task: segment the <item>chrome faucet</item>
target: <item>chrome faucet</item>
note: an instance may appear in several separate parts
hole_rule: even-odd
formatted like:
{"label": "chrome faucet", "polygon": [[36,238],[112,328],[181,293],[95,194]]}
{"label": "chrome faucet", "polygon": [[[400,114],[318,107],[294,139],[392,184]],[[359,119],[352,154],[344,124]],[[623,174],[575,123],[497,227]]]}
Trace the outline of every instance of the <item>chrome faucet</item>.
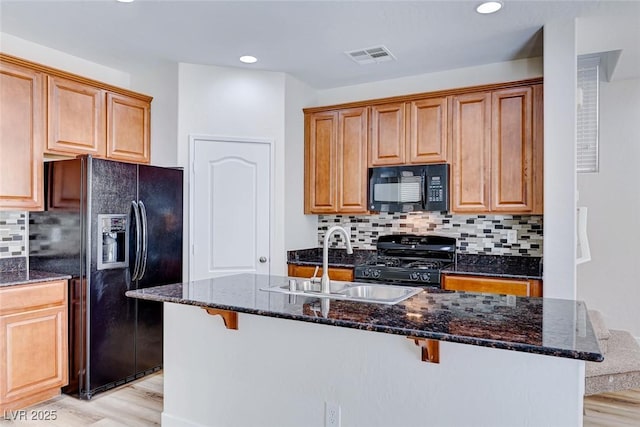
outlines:
{"label": "chrome faucet", "polygon": [[347,254],[352,254],[353,252],[350,240],[350,235],[343,227],[339,226],[334,226],[329,228],[324,237],[323,248],[323,270],[321,280],[321,293],[330,294],[330,281],[328,273],[328,252],[329,240],[331,236],[335,232],[339,232],[344,236],[346,244],[346,248]]}

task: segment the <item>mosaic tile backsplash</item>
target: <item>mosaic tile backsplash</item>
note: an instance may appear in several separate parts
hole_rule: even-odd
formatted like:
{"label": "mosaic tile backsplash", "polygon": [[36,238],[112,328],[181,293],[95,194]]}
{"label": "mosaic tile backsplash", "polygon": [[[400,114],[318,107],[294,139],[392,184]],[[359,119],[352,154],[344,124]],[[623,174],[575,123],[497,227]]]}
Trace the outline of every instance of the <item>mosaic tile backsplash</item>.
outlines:
{"label": "mosaic tile backsplash", "polygon": [[27,253],[26,245],[27,227],[27,212],[17,211],[0,211],[0,258],[26,257]]}
{"label": "mosaic tile backsplash", "polygon": [[[375,249],[378,235],[404,233],[424,234],[429,233],[457,238],[457,250],[460,253],[501,255],[532,256],[541,257],[543,248],[543,215],[457,215],[444,212],[415,212],[413,213],[382,213],[375,215],[359,216],[335,215],[319,215],[318,220],[318,245],[322,246],[325,233],[332,225],[340,225],[351,231],[351,242],[354,249]],[[344,247],[341,236],[336,233],[332,238],[330,247]],[[508,243],[508,230],[516,230],[516,243]]]}

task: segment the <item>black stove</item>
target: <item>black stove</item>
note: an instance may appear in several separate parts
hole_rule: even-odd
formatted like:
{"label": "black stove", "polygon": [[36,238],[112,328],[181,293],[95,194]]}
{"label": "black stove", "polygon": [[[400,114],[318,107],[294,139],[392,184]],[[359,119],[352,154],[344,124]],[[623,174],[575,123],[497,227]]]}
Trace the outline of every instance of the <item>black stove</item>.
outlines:
{"label": "black stove", "polygon": [[356,281],[367,282],[382,282],[418,286],[440,286],[440,270],[454,263],[455,258],[456,238],[431,235],[399,234],[379,236],[376,248],[376,257],[366,263],[355,266],[354,276]]}

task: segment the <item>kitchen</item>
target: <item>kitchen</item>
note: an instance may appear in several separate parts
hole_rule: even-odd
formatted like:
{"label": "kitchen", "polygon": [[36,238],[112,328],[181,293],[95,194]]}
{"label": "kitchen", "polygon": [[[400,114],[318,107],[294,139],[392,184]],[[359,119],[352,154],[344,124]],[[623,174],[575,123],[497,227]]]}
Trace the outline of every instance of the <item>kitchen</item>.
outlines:
{"label": "kitchen", "polygon": [[[329,105],[355,100],[387,97],[405,93],[430,92],[442,89],[516,80],[545,76],[545,88],[557,88],[549,93],[545,90],[545,118],[545,176],[555,183],[545,188],[544,254],[545,296],[575,299],[586,299],[589,306],[596,306],[610,298],[597,293],[588,299],[580,296],[581,288],[571,285],[574,281],[575,271],[572,239],[568,236],[575,220],[571,214],[575,206],[572,196],[576,178],[565,165],[574,150],[561,141],[574,139],[562,133],[572,132],[561,119],[573,115],[574,105],[564,91],[575,84],[565,84],[563,70],[572,69],[561,62],[567,59],[560,48],[574,49],[564,33],[564,23],[555,27],[551,22],[545,29],[545,59],[525,59],[499,64],[491,64],[397,80],[393,86],[382,82],[347,88],[316,91],[289,75],[243,69],[189,64],[154,66],[153,71],[133,68],[127,73],[93,64],[89,64],[3,33],[2,44],[4,52],[61,68],[66,64],[76,64],[71,71],[154,95],[152,114],[152,164],[169,166],[180,165],[186,168],[189,163],[189,146],[186,142],[192,132],[216,135],[237,135],[256,138],[273,137],[275,163],[287,165],[274,171],[274,202],[270,254],[271,274],[285,274],[286,251],[320,246],[318,226],[315,216],[302,214],[303,196],[303,127],[300,113],[305,107]],[[248,109],[242,104],[235,108],[239,81],[254,89],[243,95]],[[629,296],[626,301],[632,305],[635,290],[628,285],[616,292]],[[577,37],[578,45],[589,31],[578,20]],[[618,327],[629,330],[634,327],[634,318],[630,317]],[[203,88],[216,92],[216,99],[212,100],[202,96]],[[610,307],[605,313],[612,316],[615,310]],[[589,192],[581,189],[580,200]],[[635,310],[619,310],[632,314]],[[185,173],[185,183],[190,179]],[[240,123],[236,117],[244,117]]]}

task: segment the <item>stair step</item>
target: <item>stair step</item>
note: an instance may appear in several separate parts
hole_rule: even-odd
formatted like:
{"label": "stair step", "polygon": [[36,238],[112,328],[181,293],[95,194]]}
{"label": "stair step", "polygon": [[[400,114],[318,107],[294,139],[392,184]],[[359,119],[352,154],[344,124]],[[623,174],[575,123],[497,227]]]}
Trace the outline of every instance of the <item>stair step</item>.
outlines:
{"label": "stair step", "polygon": [[585,362],[585,395],[589,395],[623,390],[640,388],[640,346],[631,334],[626,331],[614,330],[610,330],[610,336],[608,340],[608,351],[603,362]]}
{"label": "stair step", "polygon": [[609,344],[609,339],[611,335],[610,330],[606,327],[602,313],[596,310],[589,310],[588,312],[595,334],[600,346],[602,353],[605,354],[608,352]]}

